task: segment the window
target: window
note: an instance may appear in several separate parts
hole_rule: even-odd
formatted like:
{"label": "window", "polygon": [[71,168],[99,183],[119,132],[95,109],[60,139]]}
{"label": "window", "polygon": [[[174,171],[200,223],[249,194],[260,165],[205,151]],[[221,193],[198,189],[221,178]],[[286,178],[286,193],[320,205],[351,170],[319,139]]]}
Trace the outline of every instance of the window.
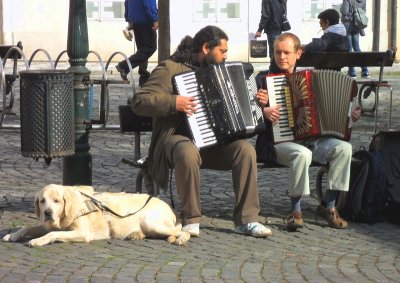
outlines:
{"label": "window", "polygon": [[87,16],[88,20],[106,21],[109,20],[119,20],[124,18],[124,0],[87,0],[86,3]]}
{"label": "window", "polygon": [[332,8],[339,9],[340,5],[343,2],[340,0],[303,0],[303,20],[305,21],[314,20],[318,20],[317,17],[319,13],[326,9]]}
{"label": "window", "polygon": [[303,15],[303,19],[307,21],[308,20],[317,19],[318,14],[324,10],[325,8],[325,0],[303,0],[303,8],[304,6]]}
{"label": "window", "polygon": [[240,0],[193,0],[193,21],[208,21],[212,22],[231,21],[235,21],[240,20]]}

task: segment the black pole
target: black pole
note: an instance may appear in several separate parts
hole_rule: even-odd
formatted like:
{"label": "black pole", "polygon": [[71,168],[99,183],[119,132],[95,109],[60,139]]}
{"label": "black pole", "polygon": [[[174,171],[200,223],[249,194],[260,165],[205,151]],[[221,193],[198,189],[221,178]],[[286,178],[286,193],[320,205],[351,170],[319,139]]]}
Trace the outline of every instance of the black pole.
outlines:
{"label": "black pole", "polygon": [[391,15],[392,23],[391,27],[390,40],[390,46],[388,47],[397,47],[397,0],[392,0]]}
{"label": "black pole", "polygon": [[379,0],[375,0],[374,4],[374,8],[373,27],[373,43],[372,47],[373,51],[379,51],[380,31],[380,23],[381,1]]}
{"label": "black pole", "polygon": [[89,140],[90,119],[89,114],[89,87],[84,84],[84,80],[89,78],[90,72],[85,66],[89,52],[88,35],[86,9],[86,0],[70,0],[70,4],[68,30],[67,53],[68,53],[70,66],[69,71],[73,72],[74,76],[74,108],[75,130],[75,154],[64,158],[63,163],[63,185],[92,185],[92,159],[89,151],[90,147]]}

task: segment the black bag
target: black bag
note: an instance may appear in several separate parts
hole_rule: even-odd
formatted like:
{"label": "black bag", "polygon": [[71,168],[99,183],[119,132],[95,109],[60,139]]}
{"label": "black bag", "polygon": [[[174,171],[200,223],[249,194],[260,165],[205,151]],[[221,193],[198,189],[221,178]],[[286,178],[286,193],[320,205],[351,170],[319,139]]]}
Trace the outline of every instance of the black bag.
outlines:
{"label": "black bag", "polygon": [[119,110],[119,114],[120,126],[121,132],[143,132],[152,131],[152,117],[146,117],[140,116],[134,113],[132,110],[130,105],[119,105],[118,110]]}
{"label": "black bag", "polygon": [[387,198],[384,213],[385,218],[390,222],[400,224],[400,150],[399,146],[400,142],[400,131],[381,131],[374,136],[370,146],[370,150],[379,151],[382,155],[382,169],[385,175],[386,183],[386,194]]}
{"label": "black bag", "polygon": [[349,190],[348,192],[341,192],[338,199],[337,208],[340,215],[346,219],[357,222],[371,223],[376,223],[384,221],[384,209],[386,201],[385,185],[385,179],[382,173],[381,168],[382,157],[379,151],[372,152],[365,149],[361,149],[353,154],[353,160],[351,166],[351,171]]}
{"label": "black bag", "polygon": [[266,57],[268,56],[268,45],[267,40],[259,40],[253,39],[255,40],[250,40],[250,56],[255,58]]}
{"label": "black bag", "polygon": [[272,130],[270,125],[266,123],[265,127],[266,129],[258,134],[256,140],[255,151],[256,149],[257,162],[260,163],[267,163],[271,164],[276,163],[276,153],[273,141],[270,139],[272,133],[271,132]]}

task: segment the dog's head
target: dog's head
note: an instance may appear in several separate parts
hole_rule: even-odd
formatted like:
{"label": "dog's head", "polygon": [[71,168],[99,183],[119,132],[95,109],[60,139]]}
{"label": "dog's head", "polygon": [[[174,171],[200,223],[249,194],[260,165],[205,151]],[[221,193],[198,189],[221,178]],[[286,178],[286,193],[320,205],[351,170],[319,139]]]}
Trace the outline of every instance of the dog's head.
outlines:
{"label": "dog's head", "polygon": [[46,186],[36,194],[35,205],[35,211],[37,216],[40,220],[49,230],[56,229],[64,229],[70,226],[71,224],[77,216],[82,202],[82,198],[78,190],[73,187],[51,184]]}

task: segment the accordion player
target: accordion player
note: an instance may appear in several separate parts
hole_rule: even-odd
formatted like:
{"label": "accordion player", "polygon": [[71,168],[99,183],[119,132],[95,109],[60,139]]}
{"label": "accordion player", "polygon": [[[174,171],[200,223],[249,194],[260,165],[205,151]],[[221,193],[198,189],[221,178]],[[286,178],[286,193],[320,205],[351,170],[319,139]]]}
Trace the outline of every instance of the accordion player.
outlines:
{"label": "accordion player", "polygon": [[348,141],[350,138],[352,125],[351,112],[356,107],[357,85],[355,81],[349,77],[337,71],[329,70],[304,70],[292,74],[270,75],[265,76],[265,85],[268,90],[270,106],[281,105],[281,118],[272,125],[273,134],[275,143],[286,141],[302,140],[314,137],[325,136],[331,136]]}
{"label": "accordion player", "polygon": [[178,94],[184,96],[195,96],[197,104],[197,111],[191,116],[187,117],[193,140],[198,148],[203,148],[219,144],[223,144],[241,138],[248,138],[256,134],[265,128],[264,120],[261,107],[256,97],[257,89],[254,74],[249,74],[246,72],[242,62],[227,62],[219,64],[214,64],[194,70],[175,75],[173,78],[173,82]]}

